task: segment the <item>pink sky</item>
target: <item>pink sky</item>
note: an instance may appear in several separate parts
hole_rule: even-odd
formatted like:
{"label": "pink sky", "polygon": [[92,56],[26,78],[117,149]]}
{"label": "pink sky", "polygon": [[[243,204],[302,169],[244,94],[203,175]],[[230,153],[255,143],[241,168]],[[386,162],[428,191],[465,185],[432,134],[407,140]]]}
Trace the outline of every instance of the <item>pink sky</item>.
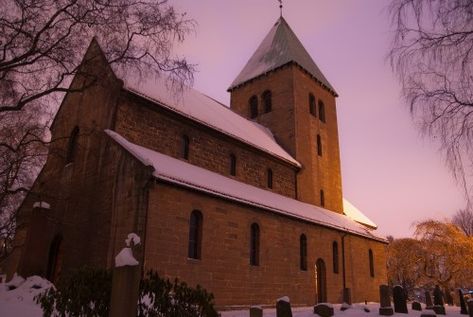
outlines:
{"label": "pink sky", "polygon": [[[343,188],[344,196],[376,223],[382,233],[401,237],[413,234],[412,223],[428,218],[443,219],[450,216],[465,205],[460,187],[456,186],[446,167],[435,143],[421,137],[400,97],[399,85],[393,75],[386,57],[390,39],[390,26],[385,8],[389,1],[371,0],[316,0],[294,0],[284,2],[284,17],[319,67],[340,96],[337,100],[337,108],[341,151]],[[250,57],[279,16],[278,0],[173,0],[172,4],[197,22],[196,32],[188,37],[183,45],[178,48],[178,53],[197,65],[194,87],[229,106],[229,95],[226,90]]]}

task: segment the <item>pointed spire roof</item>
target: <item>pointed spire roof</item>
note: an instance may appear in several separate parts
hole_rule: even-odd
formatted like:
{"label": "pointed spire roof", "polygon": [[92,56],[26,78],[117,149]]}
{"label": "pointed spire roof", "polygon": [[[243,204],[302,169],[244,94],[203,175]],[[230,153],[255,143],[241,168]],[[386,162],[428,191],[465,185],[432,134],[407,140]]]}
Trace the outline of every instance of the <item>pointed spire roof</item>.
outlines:
{"label": "pointed spire roof", "polygon": [[283,17],[280,17],[273,27],[264,39],[246,65],[230,86],[229,91],[241,85],[248,81],[275,69],[292,62],[296,63],[311,75],[318,81],[328,90],[336,96],[337,94],[334,89],[322,73],[302,44]]}

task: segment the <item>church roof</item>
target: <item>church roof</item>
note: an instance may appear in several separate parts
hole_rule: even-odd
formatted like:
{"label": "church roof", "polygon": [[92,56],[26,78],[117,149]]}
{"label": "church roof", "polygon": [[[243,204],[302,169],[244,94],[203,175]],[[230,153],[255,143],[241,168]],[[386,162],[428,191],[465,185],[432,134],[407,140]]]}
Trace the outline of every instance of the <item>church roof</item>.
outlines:
{"label": "church roof", "polygon": [[283,17],[278,20],[259,46],[244,68],[229,87],[230,90],[252,79],[292,62],[296,63],[314,77],[327,89],[335,95],[337,95],[335,90],[322,73],[302,44]]}
{"label": "church roof", "polygon": [[154,168],[153,176],[158,179],[175,184],[241,203],[253,206],[290,217],[299,219],[327,227],[351,233],[368,238],[384,242],[383,238],[376,235],[373,231],[344,215],[333,212],[320,207],[309,204],[253,186],[244,183],[205,169],[174,158],[130,142],[114,131],[104,130],[109,136],[145,165]]}
{"label": "church roof", "polygon": [[377,225],[372,221],[356,207],[350,202],[347,199],[343,198],[343,208],[344,214],[355,221],[368,226],[374,229],[377,229]]}
{"label": "church roof", "polygon": [[230,108],[211,98],[189,87],[185,87],[182,92],[171,89],[164,78],[149,77],[141,80],[132,74],[128,74],[124,76],[119,76],[124,82],[124,89],[141,96],[161,106],[220,132],[240,141],[250,145],[271,155],[279,158],[297,167],[301,167],[301,164],[281,147],[275,140],[273,135],[270,130],[259,124],[253,121],[248,120],[232,111]]}

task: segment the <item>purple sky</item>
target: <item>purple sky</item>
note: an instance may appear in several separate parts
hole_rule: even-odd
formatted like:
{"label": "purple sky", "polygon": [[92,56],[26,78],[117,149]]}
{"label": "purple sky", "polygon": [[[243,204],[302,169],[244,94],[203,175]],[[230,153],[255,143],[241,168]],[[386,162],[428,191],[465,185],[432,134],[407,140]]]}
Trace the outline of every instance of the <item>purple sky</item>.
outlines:
{"label": "purple sky", "polygon": [[[386,57],[390,39],[390,26],[385,7],[390,1],[370,0],[349,1],[345,0],[299,0],[284,2],[284,17],[340,96],[337,100],[337,106],[342,166],[343,195],[376,223],[382,233],[401,237],[413,234],[412,223],[428,218],[445,219],[464,206],[464,200],[460,188],[456,186],[446,167],[436,144],[421,137],[400,97],[399,85],[393,75]],[[196,29],[178,49],[178,53],[187,57],[190,62],[197,64],[194,87],[229,106],[229,95],[226,90],[250,57],[279,16],[278,2],[274,0],[173,0],[172,4],[198,23]]]}

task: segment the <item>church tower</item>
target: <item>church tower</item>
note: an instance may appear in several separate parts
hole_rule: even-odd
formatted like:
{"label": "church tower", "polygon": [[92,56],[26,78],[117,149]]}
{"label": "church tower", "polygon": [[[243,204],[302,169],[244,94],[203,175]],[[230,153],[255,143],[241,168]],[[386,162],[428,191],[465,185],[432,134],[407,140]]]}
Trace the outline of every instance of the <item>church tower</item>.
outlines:
{"label": "church tower", "polygon": [[302,164],[302,168],[297,174],[297,199],[309,203],[320,206],[339,213],[343,213],[339,146],[335,98],[337,94],[282,16],[274,25],[228,90],[231,94],[231,108],[237,113],[270,129],[278,143]]}

